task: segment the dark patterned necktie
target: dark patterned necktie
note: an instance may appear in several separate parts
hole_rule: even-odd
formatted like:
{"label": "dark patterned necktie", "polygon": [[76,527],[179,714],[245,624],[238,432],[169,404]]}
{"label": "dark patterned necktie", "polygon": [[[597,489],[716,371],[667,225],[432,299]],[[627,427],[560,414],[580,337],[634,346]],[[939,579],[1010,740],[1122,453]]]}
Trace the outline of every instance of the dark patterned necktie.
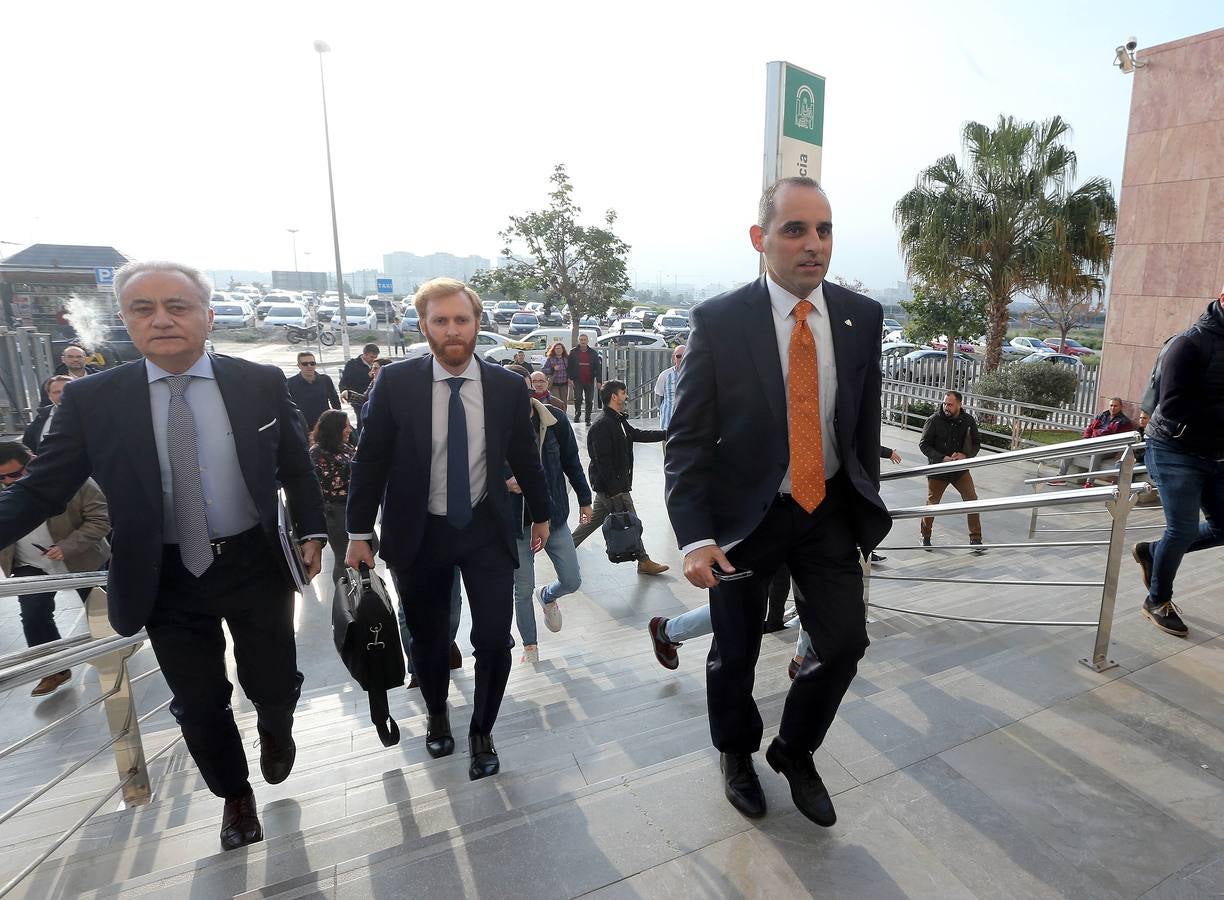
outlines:
{"label": "dark patterned necktie", "polygon": [[184,567],[198,578],[211,566],[213,559],[200,473],[194,417],[184,395],[191,378],[188,374],[164,378],[170,392],[167,422],[167,453],[171,467],[174,510],[180,553]]}

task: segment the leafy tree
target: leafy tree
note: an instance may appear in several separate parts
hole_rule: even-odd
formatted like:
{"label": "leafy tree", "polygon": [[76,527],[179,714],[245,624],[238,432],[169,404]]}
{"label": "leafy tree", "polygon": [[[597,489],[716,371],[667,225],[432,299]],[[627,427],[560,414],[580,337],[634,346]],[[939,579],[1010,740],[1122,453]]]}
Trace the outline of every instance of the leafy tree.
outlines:
{"label": "leafy tree", "polygon": [[[572,342],[576,344],[582,316],[603,316],[610,307],[622,311],[628,308],[630,286],[627,275],[627,255],[630,247],[612,231],[617,216],[613,209],[605,213],[602,225],[585,226],[579,223],[581,208],[572,200],[573,189],[564,164],[557,164],[550,179],[553,187],[548,208],[510,217],[508,227],[499,234],[505,244],[501,255],[509,264],[492,272],[480,273],[472,280],[478,288],[492,287],[504,291],[539,292],[546,310],[568,304],[571,317]],[[525,248],[525,252],[516,252],[516,246]]]}
{"label": "leafy tree", "polygon": [[[1084,213],[1085,241],[1071,250],[1084,272],[1102,274],[1109,255],[1100,253],[1099,239],[1116,218],[1108,180],[1096,178],[1072,192],[1069,185],[1075,175],[1076,155],[1063,141],[1071,127],[1060,117],[1028,124],[1002,115],[994,128],[973,121],[965,125],[962,133],[964,164],[949,153],[919,174],[916,185],[893,208],[908,273],[930,282],[974,285],[989,297],[986,368],[989,372],[999,366],[1010,304],[1016,294],[1049,282],[1059,240],[1060,219],[1070,208]],[[1076,256],[1092,243],[1094,252]],[[1094,227],[1097,234],[1087,241]]]}
{"label": "leafy tree", "polygon": [[834,280],[838,285],[856,293],[865,295],[869,292],[867,288],[860,280],[847,278],[840,276],[835,276]]}
{"label": "leafy tree", "polygon": [[901,301],[901,306],[908,316],[904,331],[905,338],[915,343],[926,343],[938,336],[944,336],[946,341],[946,363],[945,386],[950,389],[954,384],[957,339],[966,338],[981,331],[985,324],[989,299],[981,289],[971,285],[964,285],[942,289],[920,283],[915,286],[913,300]]}

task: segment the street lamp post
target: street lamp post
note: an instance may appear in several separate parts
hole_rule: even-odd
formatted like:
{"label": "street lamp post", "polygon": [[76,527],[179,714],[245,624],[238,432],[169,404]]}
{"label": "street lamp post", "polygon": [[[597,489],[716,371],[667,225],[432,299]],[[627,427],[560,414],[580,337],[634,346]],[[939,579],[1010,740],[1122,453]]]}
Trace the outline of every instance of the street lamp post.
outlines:
{"label": "street lamp post", "polygon": [[323,54],[331,51],[329,46],[325,41],[315,40],[313,46],[319,57],[320,77],[321,86],[330,202],[335,259],[338,301],[337,314],[340,318],[343,359],[346,361],[351,357],[348,330],[336,211],[332,161],[330,151],[330,137],[326,98],[326,92],[323,61]]}
{"label": "street lamp post", "polygon": [[298,260],[296,246],[296,234],[300,230],[297,228],[288,228],[287,231],[291,234],[293,245],[294,271],[296,275],[299,271],[298,264]]}

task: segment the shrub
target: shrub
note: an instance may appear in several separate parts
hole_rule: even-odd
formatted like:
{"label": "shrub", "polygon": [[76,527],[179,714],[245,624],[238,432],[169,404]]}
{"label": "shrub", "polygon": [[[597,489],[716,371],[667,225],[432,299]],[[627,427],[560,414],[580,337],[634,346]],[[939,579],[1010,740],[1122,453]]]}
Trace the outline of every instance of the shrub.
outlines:
{"label": "shrub", "polygon": [[[1001,366],[993,372],[982,375],[974,385],[974,392],[983,395],[1044,406],[1058,407],[1074,400],[1077,381],[1075,371],[1060,365],[1013,362]],[[1047,414],[1039,410],[1033,410],[1030,416],[1034,418],[1046,418]]]}

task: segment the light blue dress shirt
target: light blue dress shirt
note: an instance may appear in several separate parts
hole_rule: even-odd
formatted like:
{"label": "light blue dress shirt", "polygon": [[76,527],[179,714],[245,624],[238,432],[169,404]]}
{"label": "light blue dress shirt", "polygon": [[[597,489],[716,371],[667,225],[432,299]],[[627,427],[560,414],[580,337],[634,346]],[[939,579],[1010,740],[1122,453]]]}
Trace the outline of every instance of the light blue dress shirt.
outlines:
{"label": "light blue dress shirt", "polygon": [[[259,524],[258,510],[245,484],[235,445],[229,416],[213,370],[211,358],[206,353],[184,374],[192,377],[184,395],[195,421],[197,450],[210,537],[215,540],[240,534]],[[167,426],[170,391],[164,379],[173,375],[146,359],[153,428],[160,468],[163,500],[163,542],[178,543],[173,491],[173,481],[167,447]]]}

